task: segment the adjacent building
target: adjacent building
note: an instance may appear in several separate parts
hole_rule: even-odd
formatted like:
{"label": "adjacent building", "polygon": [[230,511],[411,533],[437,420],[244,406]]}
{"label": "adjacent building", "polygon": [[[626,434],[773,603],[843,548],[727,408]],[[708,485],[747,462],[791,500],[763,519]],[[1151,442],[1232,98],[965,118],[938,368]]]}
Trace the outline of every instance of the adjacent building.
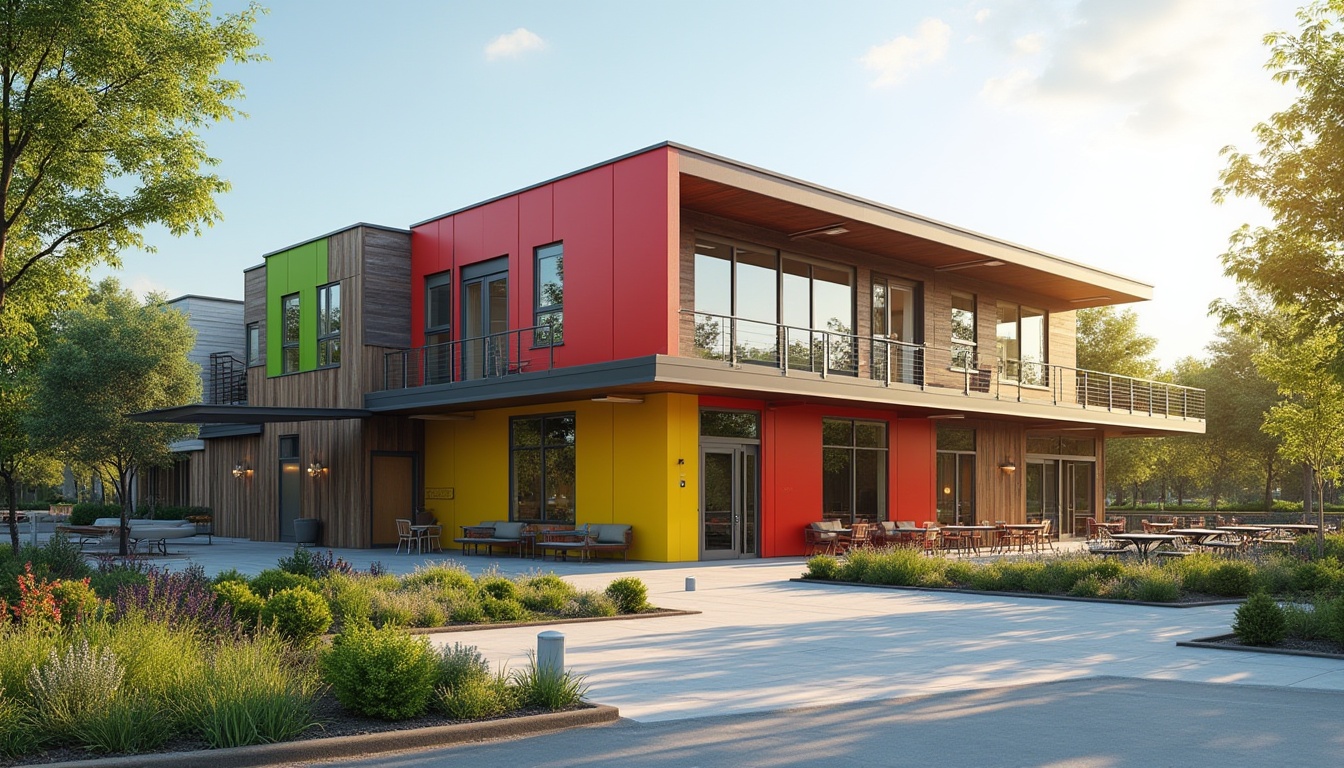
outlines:
{"label": "adjacent building", "polygon": [[190,406],[159,413],[157,418],[202,422],[202,477],[192,502],[214,508],[216,534],[289,540],[296,517],[319,517],[327,545],[365,547],[395,544],[395,520],[426,510],[441,522],[449,541],[459,526],[486,520],[633,524],[635,559],[670,561],[802,554],[804,524],[816,520],[1054,521],[1067,537],[1101,506],[1105,436],[1203,432],[1203,391],[1076,368],[1075,310],[1151,299],[1152,288],[1143,283],[677,144],[664,143],[401,229],[361,224],[268,254],[244,275],[246,403]]}

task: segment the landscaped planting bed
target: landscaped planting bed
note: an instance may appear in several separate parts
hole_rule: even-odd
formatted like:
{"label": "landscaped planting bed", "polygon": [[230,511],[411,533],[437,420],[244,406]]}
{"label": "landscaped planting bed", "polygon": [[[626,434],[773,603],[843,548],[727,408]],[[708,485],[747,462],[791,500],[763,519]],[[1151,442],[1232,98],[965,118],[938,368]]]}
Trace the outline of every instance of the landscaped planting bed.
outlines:
{"label": "landscaped planting bed", "polygon": [[457,644],[439,649],[406,626],[610,615],[651,611],[639,579],[618,579],[601,592],[580,591],[553,574],[536,574],[512,580],[493,574],[474,579],[460,568],[428,567],[405,577],[360,573],[328,555],[301,550],[251,580],[231,572],[211,581],[198,569],[175,573],[107,559],[93,572],[70,543],[57,536],[45,548],[26,548],[20,557],[0,556],[0,764],[47,762],[88,756],[220,748],[497,718],[584,707],[585,681],[568,671],[540,668],[534,663],[515,670],[495,670],[472,646]]}

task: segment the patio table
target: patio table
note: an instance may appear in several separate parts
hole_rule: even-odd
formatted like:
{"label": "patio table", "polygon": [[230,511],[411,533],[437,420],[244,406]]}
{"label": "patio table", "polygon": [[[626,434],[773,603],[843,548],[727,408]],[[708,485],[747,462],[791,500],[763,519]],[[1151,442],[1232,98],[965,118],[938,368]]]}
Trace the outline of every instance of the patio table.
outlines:
{"label": "patio table", "polygon": [[[1005,530],[1014,531],[1030,531],[1041,532],[1045,527],[1046,523],[1022,523],[1020,524],[1006,524],[1002,526]],[[1027,542],[1026,537],[1013,537],[1017,539],[1018,551],[1025,551],[1025,546]],[[1003,542],[1005,551],[1012,540]]]}
{"label": "patio table", "polygon": [[1168,533],[1181,536],[1189,540],[1192,545],[1199,546],[1205,546],[1207,542],[1225,534],[1227,532],[1221,530],[1205,528],[1172,528]]}
{"label": "patio table", "polygon": [[1169,533],[1162,534],[1156,533],[1139,533],[1124,533],[1112,534],[1113,539],[1132,543],[1141,556],[1143,560],[1147,561],[1149,552],[1155,545],[1165,542],[1171,542],[1183,537]]}
{"label": "patio table", "polygon": [[[996,531],[998,527],[991,525],[948,525],[940,527],[942,531],[957,533],[971,533],[978,532],[983,533]],[[967,538],[968,546],[979,555],[979,547],[969,543],[971,539]]]}

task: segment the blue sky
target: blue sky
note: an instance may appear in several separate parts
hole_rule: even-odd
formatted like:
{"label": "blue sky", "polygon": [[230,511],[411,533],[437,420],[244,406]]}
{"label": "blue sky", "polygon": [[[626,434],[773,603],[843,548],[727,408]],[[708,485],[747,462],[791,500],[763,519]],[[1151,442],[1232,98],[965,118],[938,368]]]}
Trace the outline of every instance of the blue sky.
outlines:
{"label": "blue sky", "polygon": [[[1295,28],[1295,3],[1265,0],[986,0],[979,2],[749,1],[489,2],[279,0],[257,26],[270,60],[229,70],[245,86],[247,119],[215,126],[205,140],[234,189],[218,201],[225,219],[196,239],[149,233],[157,253],[126,252],[118,276],[133,289],[242,298],[242,269],[260,263],[262,254],[361,221],[400,227],[664,140],[672,140],[1152,283],[1156,300],[1139,306],[1143,329],[1158,338],[1163,362],[1201,353],[1216,325],[1205,316],[1209,300],[1234,293],[1217,260],[1235,226],[1264,216],[1250,203],[1211,204],[1224,145],[1253,149],[1251,128],[1293,97],[1264,71],[1266,31]],[[242,3],[216,2],[216,11],[236,10]]]}

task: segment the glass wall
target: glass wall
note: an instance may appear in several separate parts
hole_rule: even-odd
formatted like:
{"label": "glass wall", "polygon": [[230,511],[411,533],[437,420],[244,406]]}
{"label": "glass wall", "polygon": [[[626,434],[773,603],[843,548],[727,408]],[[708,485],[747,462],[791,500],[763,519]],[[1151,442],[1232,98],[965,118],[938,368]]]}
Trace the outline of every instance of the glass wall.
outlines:
{"label": "glass wall", "polygon": [[1024,385],[1045,386],[1047,382],[1046,333],[1046,315],[1044,311],[1008,303],[999,302],[998,307],[997,338],[997,351],[1000,362],[1000,377],[1005,380],[1016,381]]}
{"label": "glass wall", "polygon": [[557,414],[542,416],[517,417],[511,420],[511,444],[510,459],[513,506],[510,519],[516,521],[573,523],[575,519],[574,503],[576,455],[576,420],[574,414]]}

